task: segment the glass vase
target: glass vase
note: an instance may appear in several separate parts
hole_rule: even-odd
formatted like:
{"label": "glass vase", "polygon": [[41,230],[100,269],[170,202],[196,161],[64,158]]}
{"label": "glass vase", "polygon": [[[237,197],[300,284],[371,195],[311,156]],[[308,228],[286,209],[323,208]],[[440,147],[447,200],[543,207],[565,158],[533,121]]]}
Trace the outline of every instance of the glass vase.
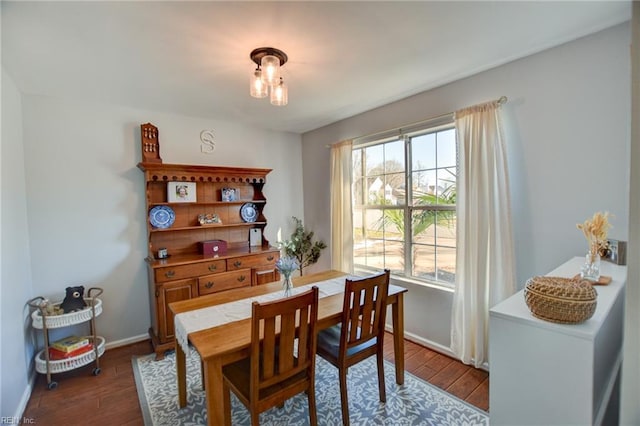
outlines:
{"label": "glass vase", "polygon": [[581,278],[591,281],[598,281],[600,278],[600,263],[601,259],[599,254],[597,250],[590,251],[585,255],[585,262],[581,269]]}
{"label": "glass vase", "polygon": [[290,274],[282,274],[284,275],[283,284],[282,283],[283,288],[283,292],[285,297],[289,297],[292,295],[293,285],[292,281],[291,276]]}

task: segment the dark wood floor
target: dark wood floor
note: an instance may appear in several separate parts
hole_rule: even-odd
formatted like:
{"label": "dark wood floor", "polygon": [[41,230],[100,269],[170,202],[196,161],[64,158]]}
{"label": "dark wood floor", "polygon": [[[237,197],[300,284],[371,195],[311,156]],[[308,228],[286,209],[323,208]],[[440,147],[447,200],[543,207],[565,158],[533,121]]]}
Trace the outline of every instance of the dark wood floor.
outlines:
{"label": "dark wood floor", "polygon": [[[58,382],[58,388],[54,390],[47,390],[45,375],[39,374],[33,391],[24,414],[25,422],[40,425],[84,425],[88,424],[101,425],[143,425],[133,374],[131,360],[132,356],[151,353],[151,346],[149,340],[123,347],[107,350],[100,360],[101,374],[95,377],[91,375],[93,364],[73,371],[54,375],[53,379]],[[414,343],[405,340],[405,368],[409,372],[485,411],[489,410],[489,380],[488,373],[465,365],[453,359]],[[385,342],[385,357],[393,361],[393,343],[389,334]]]}

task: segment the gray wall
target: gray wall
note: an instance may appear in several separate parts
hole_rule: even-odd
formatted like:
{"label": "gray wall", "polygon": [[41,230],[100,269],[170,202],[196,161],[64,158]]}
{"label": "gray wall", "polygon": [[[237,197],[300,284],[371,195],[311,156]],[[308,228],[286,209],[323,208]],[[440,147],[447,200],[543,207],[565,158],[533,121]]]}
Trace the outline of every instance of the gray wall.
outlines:
{"label": "gray wall", "polygon": [[28,232],[22,132],[22,108],[20,95],[14,81],[2,70],[2,136],[0,150],[0,233],[1,237],[0,256],[0,337],[0,416],[13,416],[22,414],[19,408],[25,406],[29,396],[28,379],[33,351],[33,345],[30,338],[30,326],[26,301],[33,297]]}
{"label": "gray wall", "polygon": [[[587,243],[575,226],[597,211],[606,210],[614,215],[610,237],[626,240],[628,236],[629,144],[630,103],[629,86],[629,51],[630,27],[627,23],[441,87],[307,133],[303,135],[303,154],[305,223],[312,227],[320,238],[330,241],[329,206],[329,150],[324,146],[338,141],[386,130],[433,117],[505,95],[509,98],[503,113],[511,187],[510,193],[516,253],[517,284],[520,288],[530,276],[547,272],[571,257],[584,255]],[[405,318],[407,331],[420,341],[439,347],[449,347],[451,292],[410,283]],[[316,269],[330,268],[330,256],[323,256]]]}

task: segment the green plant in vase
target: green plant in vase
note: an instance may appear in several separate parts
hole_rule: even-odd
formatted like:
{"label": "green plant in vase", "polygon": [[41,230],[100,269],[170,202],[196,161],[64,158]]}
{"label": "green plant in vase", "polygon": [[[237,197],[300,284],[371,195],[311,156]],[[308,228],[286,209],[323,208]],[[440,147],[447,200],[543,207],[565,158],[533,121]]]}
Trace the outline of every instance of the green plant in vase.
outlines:
{"label": "green plant in vase", "polygon": [[317,262],[323,249],[327,247],[323,241],[313,241],[314,232],[305,230],[301,220],[295,217],[292,217],[296,223],[296,227],[289,240],[285,240],[280,243],[281,249],[285,251],[283,255],[297,259],[299,272],[302,277],[303,269],[308,266]]}

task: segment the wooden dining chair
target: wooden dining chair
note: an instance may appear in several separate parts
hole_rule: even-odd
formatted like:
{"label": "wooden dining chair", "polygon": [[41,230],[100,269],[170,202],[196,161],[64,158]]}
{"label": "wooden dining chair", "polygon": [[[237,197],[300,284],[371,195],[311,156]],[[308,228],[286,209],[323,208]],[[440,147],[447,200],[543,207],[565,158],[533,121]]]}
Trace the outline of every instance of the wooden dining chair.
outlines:
{"label": "wooden dining chair", "polygon": [[[311,290],[292,297],[265,303],[252,302],[252,311],[250,358],[241,360],[223,367],[224,409],[227,413],[227,425],[231,425],[231,414],[230,391],[234,392],[238,398],[250,411],[252,425],[259,425],[259,413],[275,406],[282,407],[286,400],[302,392],[307,392],[310,425],[317,425],[317,418],[315,396],[315,360],[317,336],[316,328],[318,312],[318,289],[315,285]],[[297,351],[295,343],[297,338]]]}
{"label": "wooden dining chair", "polygon": [[386,402],[386,398],[384,378],[383,350],[386,310],[386,301],[389,283],[390,271],[387,269],[382,273],[356,280],[347,279],[345,290],[341,323],[335,326],[322,331],[318,334],[317,353],[338,368],[341,397],[342,417],[344,426],[349,425],[349,412],[347,392],[347,373],[349,367],[373,355],[377,355],[377,366],[380,401]]}

